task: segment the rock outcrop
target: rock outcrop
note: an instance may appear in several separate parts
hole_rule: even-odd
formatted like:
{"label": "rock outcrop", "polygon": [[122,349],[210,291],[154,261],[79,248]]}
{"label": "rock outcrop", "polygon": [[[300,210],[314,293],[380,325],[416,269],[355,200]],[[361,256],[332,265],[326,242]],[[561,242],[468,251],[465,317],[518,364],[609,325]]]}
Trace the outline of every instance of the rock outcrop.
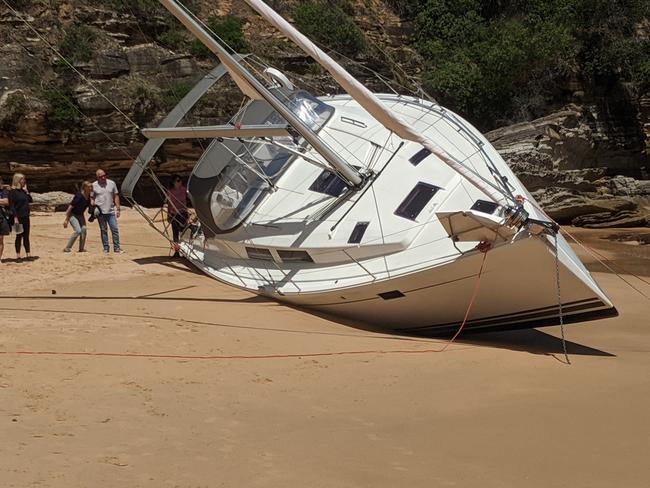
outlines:
{"label": "rock outcrop", "polygon": [[488,138],[551,217],[561,223],[590,227],[626,227],[650,225],[650,161],[645,146],[650,135],[642,132],[637,124],[631,123],[626,127],[619,121],[608,121],[596,105],[571,105],[563,110],[533,121],[510,126],[488,132]]}

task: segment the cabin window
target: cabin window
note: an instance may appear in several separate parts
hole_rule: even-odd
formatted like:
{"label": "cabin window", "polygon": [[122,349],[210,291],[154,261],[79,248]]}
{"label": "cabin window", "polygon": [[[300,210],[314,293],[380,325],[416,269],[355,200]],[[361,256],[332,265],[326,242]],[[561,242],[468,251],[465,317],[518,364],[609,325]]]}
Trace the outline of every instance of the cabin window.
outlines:
{"label": "cabin window", "polygon": [[497,203],[483,200],[477,200],[470,209],[475,210],[484,213],[488,214],[492,214],[496,211],[499,206]]}
{"label": "cabin window", "polygon": [[305,251],[280,250],[276,251],[283,262],[313,262],[311,256]]}
{"label": "cabin window", "polygon": [[422,149],[413,155],[409,160],[409,161],[412,165],[416,166],[430,155],[431,153],[428,149],[424,148],[422,148]]}
{"label": "cabin window", "polygon": [[369,222],[358,222],[354,228],[347,243],[357,244],[361,243],[362,239],[369,224]]}
{"label": "cabin window", "polygon": [[333,197],[338,197],[345,191],[347,187],[344,181],[338,177],[335,173],[328,170],[324,170],[311,185],[308,190],[329,195]]}
{"label": "cabin window", "polygon": [[440,188],[429,184],[420,182],[415,187],[408,195],[395,212],[395,214],[404,218],[411,220],[415,220],[420,213]]}
{"label": "cabin window", "polygon": [[246,251],[249,258],[254,259],[270,261],[273,261],[273,257],[269,249],[261,248],[250,247],[246,247]]}

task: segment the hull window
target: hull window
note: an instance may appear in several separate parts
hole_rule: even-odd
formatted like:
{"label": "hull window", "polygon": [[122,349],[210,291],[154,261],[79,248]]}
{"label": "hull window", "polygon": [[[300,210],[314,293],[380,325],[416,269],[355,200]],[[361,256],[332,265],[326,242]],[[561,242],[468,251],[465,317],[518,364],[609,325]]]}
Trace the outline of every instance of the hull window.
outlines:
{"label": "hull window", "polygon": [[369,222],[358,222],[354,228],[347,243],[357,244],[361,243],[362,239],[369,224]]}
{"label": "hull window", "polygon": [[313,262],[311,256],[305,251],[297,251],[281,250],[276,251],[283,262]]}
{"label": "hull window", "polygon": [[377,294],[379,295],[382,299],[387,300],[404,297],[405,295],[401,292],[398,290],[394,290],[387,292]]}
{"label": "hull window", "polygon": [[273,261],[273,257],[269,249],[262,248],[246,247],[246,251],[249,258],[254,259],[270,261]]}
{"label": "hull window", "polygon": [[416,166],[430,155],[431,153],[428,149],[424,148],[423,148],[415,154],[409,159],[409,161],[412,165]]}
{"label": "hull window", "polygon": [[420,182],[415,187],[401,204],[395,212],[394,214],[410,220],[415,220],[420,213],[433,197],[440,188],[429,184]]}

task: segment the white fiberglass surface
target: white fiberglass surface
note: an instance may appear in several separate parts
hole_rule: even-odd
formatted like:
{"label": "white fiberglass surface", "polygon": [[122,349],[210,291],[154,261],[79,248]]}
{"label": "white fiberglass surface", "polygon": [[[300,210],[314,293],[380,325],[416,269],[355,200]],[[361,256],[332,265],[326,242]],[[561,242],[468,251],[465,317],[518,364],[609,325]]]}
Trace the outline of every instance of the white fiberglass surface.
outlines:
{"label": "white fiberglass surface", "polygon": [[[239,225],[249,214],[266,191],[270,189],[272,183],[281,173],[294,157],[292,152],[280,146],[258,142],[244,142],[233,153],[230,160],[218,175],[218,180],[210,197],[210,208],[214,222],[219,230],[226,231]],[[330,117],[333,109],[305,92],[298,92],[291,95],[286,101],[286,105],[304,122],[316,132]],[[281,124],[285,121],[274,111],[262,124]],[[279,143],[289,147],[298,145],[290,137],[274,138]],[[245,120],[245,113],[241,118]]]}

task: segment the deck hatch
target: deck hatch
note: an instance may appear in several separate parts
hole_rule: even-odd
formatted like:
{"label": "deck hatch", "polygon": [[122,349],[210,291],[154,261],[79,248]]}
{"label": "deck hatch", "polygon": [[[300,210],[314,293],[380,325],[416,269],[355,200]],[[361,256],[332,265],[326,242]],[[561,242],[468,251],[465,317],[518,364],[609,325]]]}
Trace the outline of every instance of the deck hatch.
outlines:
{"label": "deck hatch", "polygon": [[246,251],[249,258],[254,259],[270,261],[274,260],[272,255],[269,249],[263,248],[250,247],[246,247]]}
{"label": "deck hatch", "polygon": [[307,251],[281,250],[276,251],[283,262],[313,262],[313,260]]}
{"label": "deck hatch", "polygon": [[412,156],[413,157],[409,158],[409,162],[414,166],[416,166],[430,155],[431,153],[428,149],[424,148],[423,148]]}
{"label": "deck hatch", "polygon": [[357,244],[361,243],[362,239],[369,224],[369,222],[358,222],[355,226],[349,238],[348,243]]}
{"label": "deck hatch", "polygon": [[331,171],[327,170],[324,170],[311,185],[308,190],[329,195],[333,197],[338,197],[345,191],[347,187],[344,181]]}
{"label": "deck hatch", "polygon": [[377,294],[382,298],[382,299],[387,300],[404,297],[405,295],[401,292],[398,290],[394,290],[392,291],[385,292]]}
{"label": "deck hatch", "polygon": [[470,209],[474,210],[488,214],[492,214],[496,211],[499,206],[497,203],[483,200],[477,200]]}
{"label": "deck hatch", "polygon": [[394,214],[410,220],[415,220],[424,207],[425,207],[440,188],[420,181],[400,205],[395,212]]}

